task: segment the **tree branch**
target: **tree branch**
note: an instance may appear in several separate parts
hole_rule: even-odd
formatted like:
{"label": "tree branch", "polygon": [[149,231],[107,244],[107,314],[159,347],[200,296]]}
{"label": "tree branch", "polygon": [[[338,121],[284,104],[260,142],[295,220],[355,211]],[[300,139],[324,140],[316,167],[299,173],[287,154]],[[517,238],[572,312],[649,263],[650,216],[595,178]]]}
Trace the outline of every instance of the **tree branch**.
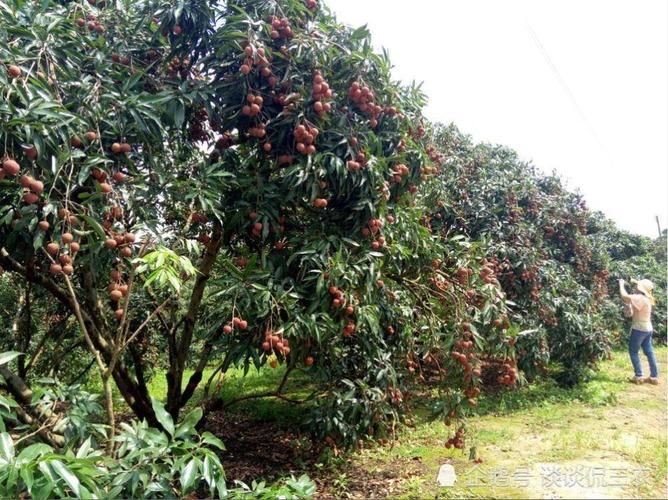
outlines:
{"label": "tree branch", "polygon": [[220,223],[216,223],[212,233],[212,237],[200,262],[197,276],[186,314],[183,318],[183,332],[179,342],[174,338],[175,346],[174,358],[170,363],[170,367],[167,373],[168,389],[167,406],[172,417],[176,418],[181,407],[182,393],[181,385],[186,362],[192,341],[194,331],[206,285],[217,256],[221,247],[223,235]]}

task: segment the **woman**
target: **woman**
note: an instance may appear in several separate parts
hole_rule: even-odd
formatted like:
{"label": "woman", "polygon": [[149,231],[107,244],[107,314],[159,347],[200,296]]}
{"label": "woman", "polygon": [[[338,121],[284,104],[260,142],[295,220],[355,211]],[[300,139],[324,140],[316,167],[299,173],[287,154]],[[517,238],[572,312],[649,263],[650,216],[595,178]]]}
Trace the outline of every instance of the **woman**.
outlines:
{"label": "woman", "polygon": [[[636,282],[637,293],[628,294],[625,288],[626,282],[619,279],[619,287],[622,300],[632,308],[632,328],[629,343],[629,351],[635,374],[631,381],[638,384],[646,381],[653,384],[658,384],[658,369],[651,341],[653,330],[651,322],[651,312],[655,302],[652,292],[654,285],[650,280],[644,279]],[[641,361],[638,354],[641,347],[648,360],[650,368],[650,377],[646,379],[643,378]]]}

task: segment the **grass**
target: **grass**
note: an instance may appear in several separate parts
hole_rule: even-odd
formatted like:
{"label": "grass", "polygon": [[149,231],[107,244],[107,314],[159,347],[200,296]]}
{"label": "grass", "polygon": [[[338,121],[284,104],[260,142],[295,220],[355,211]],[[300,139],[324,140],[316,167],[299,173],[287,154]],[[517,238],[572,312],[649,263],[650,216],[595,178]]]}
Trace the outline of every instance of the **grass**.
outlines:
{"label": "grass", "polygon": [[[632,386],[625,381],[630,372],[630,363],[625,352],[620,351],[609,361],[604,362],[588,381],[567,390],[545,380],[514,391],[482,396],[476,414],[468,420],[474,440],[470,443],[484,460],[479,466],[468,460],[468,453],[445,449],[443,443],[452,431],[439,422],[432,421],[426,411],[427,401],[423,401],[423,408],[415,413],[415,426],[403,428],[393,447],[376,447],[354,454],[349,468],[379,471],[393,467],[399,461],[420,460],[420,474],[406,476],[396,494],[397,498],[532,498],[553,495],[575,498],[590,495],[626,496],[645,498],[662,498],[666,496],[666,432],[664,416],[666,411],[665,378],[662,386]],[[578,467],[590,467],[589,474],[601,467],[609,482],[614,470],[632,471],[647,467],[647,476],[643,481],[623,488],[543,488],[539,463],[549,465],[566,474]],[[438,469],[444,463],[452,463],[459,477],[454,488],[440,488],[435,481]],[[658,348],[657,355],[665,374],[667,348]],[[514,476],[527,470],[532,478],[528,485]],[[401,471],[395,471],[400,480]]]}
{"label": "grass", "polygon": [[[331,466],[321,468],[330,476],[327,493],[342,496],[367,491],[362,483],[374,478],[380,484],[394,484],[390,497],[401,498],[530,498],[548,495],[570,497],[596,495],[662,498],[666,496],[667,455],[665,418],[666,404],[665,374],[660,386],[634,386],[626,382],[631,370],[626,352],[619,351],[585,382],[573,388],[563,388],[550,381],[541,381],[510,391],[481,395],[475,414],[469,418],[470,444],[484,461],[478,465],[469,460],[468,453],[445,448],[443,444],[454,430],[431,418],[432,399],[425,397],[416,401],[410,425],[402,427],[395,442],[388,446],[372,446],[339,459]],[[640,483],[617,489],[543,488],[539,463],[564,468],[582,466],[632,470],[647,467],[647,477]],[[257,394],[273,390],[278,386],[284,374],[284,367],[273,369],[264,366],[260,371],[252,368],[245,375],[241,369],[230,369],[217,393],[226,401],[250,394]],[[304,407],[271,398],[246,400],[235,406],[235,410],[259,421],[274,421],[293,428],[301,419]],[[289,379],[284,392],[293,398],[307,398],[309,386],[308,374],[296,371]],[[435,481],[438,469],[444,462],[455,466],[458,478],[455,488],[440,488]],[[150,391],[158,397],[166,395],[166,383],[163,375],[158,375],[150,381]],[[662,374],[666,373],[667,348],[656,348]],[[532,478],[527,485],[515,476],[526,471]],[[200,388],[191,401],[195,405],[203,396]],[[207,380],[212,371],[206,370],[203,380]]]}
{"label": "grass", "polygon": [[[217,395],[227,402],[241,397],[275,391],[285,374],[285,365],[279,365],[275,370],[266,365],[258,370],[252,366],[245,374],[243,368],[230,368],[222,380],[218,373],[212,382],[209,396]],[[303,405],[294,405],[281,402],[278,405],[274,397],[243,401],[233,406],[236,412],[250,412],[255,420],[272,421],[285,425],[294,424],[303,410]],[[284,389],[284,393],[295,399],[304,400],[310,395],[308,375],[301,371],[295,370],[289,377]],[[166,400],[167,384],[164,370],[158,370],[146,384],[150,395],[162,401]],[[215,368],[209,367],[204,370],[202,380],[189,402],[188,407],[199,405],[204,396],[204,387]],[[92,368],[84,385],[89,392],[99,394],[103,392],[101,379],[98,371]],[[113,386],[115,406],[116,411],[123,413],[130,411],[115,384]],[[185,370],[183,381],[184,388],[194,370]]]}

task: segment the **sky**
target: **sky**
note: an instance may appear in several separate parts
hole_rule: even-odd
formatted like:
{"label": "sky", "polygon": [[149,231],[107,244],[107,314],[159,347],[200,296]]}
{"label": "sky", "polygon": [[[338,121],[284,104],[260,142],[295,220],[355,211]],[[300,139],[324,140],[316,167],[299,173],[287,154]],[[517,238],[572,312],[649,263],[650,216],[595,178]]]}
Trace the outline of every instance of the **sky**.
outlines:
{"label": "sky", "polygon": [[421,81],[430,101],[425,113],[431,120],[454,124],[477,141],[508,145],[545,172],[557,171],[566,181],[569,188],[581,190],[590,209],[601,210],[622,228],[653,237],[657,235],[656,215],[664,229],[668,226],[668,1],[662,0],[350,0],[326,0],[340,21],[353,26],[368,25],[377,48],[385,47],[389,52],[395,78],[406,82]]}

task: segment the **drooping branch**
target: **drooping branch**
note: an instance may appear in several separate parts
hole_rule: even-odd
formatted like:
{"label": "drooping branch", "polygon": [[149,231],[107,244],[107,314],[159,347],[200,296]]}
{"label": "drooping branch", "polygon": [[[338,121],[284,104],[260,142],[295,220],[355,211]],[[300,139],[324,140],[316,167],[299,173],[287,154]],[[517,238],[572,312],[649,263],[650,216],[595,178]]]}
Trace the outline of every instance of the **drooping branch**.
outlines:
{"label": "drooping branch", "polygon": [[[25,423],[32,425],[36,424],[40,426],[45,423],[49,424],[49,427],[53,427],[62,417],[54,412],[47,405],[39,404],[33,405],[33,392],[21,378],[9,369],[7,365],[4,364],[0,366],[0,375],[4,378],[8,391],[21,406],[22,411],[18,412],[19,417]],[[45,428],[40,434],[51,444],[59,447],[65,444],[64,437],[51,432]]]}
{"label": "drooping branch", "polygon": [[[123,363],[119,361],[115,366],[112,374],[115,382],[126,402],[139,418],[146,418],[150,425],[160,427],[149,399],[145,397]],[[67,291],[58,285],[52,280],[40,274],[31,273],[22,265],[10,256],[6,249],[0,247],[0,264],[6,269],[21,275],[26,279],[48,291],[53,297],[67,307],[70,311],[74,312],[74,304]],[[80,309],[81,316],[88,329],[92,341],[95,347],[103,356],[106,361],[111,358],[112,351],[110,345],[97,328],[96,324],[90,317],[85,309]]]}

